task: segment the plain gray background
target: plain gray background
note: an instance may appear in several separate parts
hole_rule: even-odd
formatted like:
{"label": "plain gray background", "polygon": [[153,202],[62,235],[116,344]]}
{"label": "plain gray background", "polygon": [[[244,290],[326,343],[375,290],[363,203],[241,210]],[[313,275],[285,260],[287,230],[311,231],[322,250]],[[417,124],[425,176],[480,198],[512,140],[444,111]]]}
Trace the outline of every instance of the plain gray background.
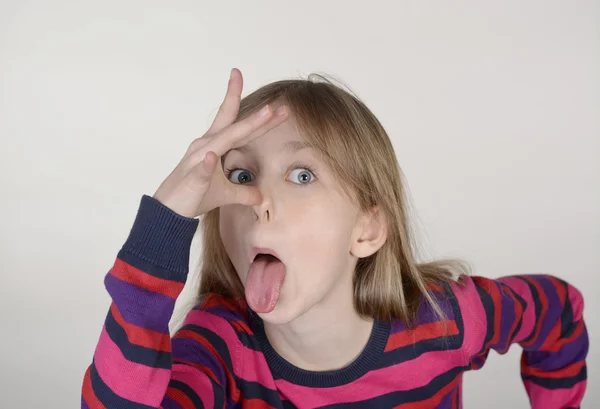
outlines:
{"label": "plain gray background", "polygon": [[[78,407],[82,376],[91,359],[110,302],[102,283],[129,231],[142,193],[151,194],[177,163],[192,140],[205,132],[224,94],[230,67],[239,67],[245,76],[245,94],[272,80],[325,72],[348,84],[378,116],[392,138],[407,179],[425,256],[460,256],[471,262],[476,274],[492,277],[509,274],[545,272],[562,276],[582,290],[586,303],[585,315],[592,341],[586,409],[600,405],[600,356],[594,342],[600,338],[600,182],[600,5],[598,1],[226,1],[4,1],[0,1],[0,208],[2,215],[0,234],[0,321],[2,334],[0,405],[4,408],[71,408]],[[519,375],[520,348],[515,345],[505,357],[492,352],[484,369],[465,375],[464,408],[525,408],[529,406]]]}

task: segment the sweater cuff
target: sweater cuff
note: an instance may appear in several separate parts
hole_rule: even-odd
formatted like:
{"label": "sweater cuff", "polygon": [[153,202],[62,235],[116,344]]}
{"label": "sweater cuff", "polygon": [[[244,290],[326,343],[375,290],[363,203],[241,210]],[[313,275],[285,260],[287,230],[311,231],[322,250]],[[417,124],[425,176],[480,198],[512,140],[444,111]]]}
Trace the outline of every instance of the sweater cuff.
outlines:
{"label": "sweater cuff", "polygon": [[200,221],[194,218],[188,218],[178,214],[151,196],[143,195],[141,199],[137,215],[129,235],[121,251],[133,255],[160,270],[164,270],[184,276],[188,274],[191,243]]}

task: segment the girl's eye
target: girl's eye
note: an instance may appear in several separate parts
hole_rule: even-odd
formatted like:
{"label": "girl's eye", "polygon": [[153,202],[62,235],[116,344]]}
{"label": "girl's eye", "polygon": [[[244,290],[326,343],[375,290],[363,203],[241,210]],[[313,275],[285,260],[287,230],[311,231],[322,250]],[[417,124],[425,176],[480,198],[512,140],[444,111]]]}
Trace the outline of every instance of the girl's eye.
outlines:
{"label": "girl's eye", "polygon": [[229,181],[236,184],[244,184],[250,182],[254,180],[254,176],[248,171],[243,169],[235,169],[227,171],[226,175]]}
{"label": "girl's eye", "polygon": [[290,178],[293,183],[302,184],[308,184],[312,182],[315,177],[313,173],[309,169],[305,168],[295,168],[290,174]]}
{"label": "girl's eye", "polygon": [[[292,170],[289,175],[289,178],[292,183],[302,185],[306,185],[312,183],[316,178],[316,176],[310,168],[305,166],[306,167],[298,167]],[[244,169],[235,168],[231,169],[225,169],[225,177],[231,182],[235,184],[245,184],[254,181],[255,177],[252,173]]]}

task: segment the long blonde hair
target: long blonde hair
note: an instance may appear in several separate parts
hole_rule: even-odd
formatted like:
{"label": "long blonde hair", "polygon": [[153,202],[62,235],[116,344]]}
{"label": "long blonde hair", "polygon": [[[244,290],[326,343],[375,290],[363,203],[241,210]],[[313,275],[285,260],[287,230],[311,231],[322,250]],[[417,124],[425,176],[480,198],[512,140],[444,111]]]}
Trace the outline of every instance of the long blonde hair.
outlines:
{"label": "long blonde hair", "polygon": [[[371,256],[359,259],[354,272],[354,306],[360,315],[377,319],[399,318],[411,326],[423,295],[440,317],[445,315],[432,295],[430,285],[454,281],[468,270],[468,266],[461,260],[445,259],[420,264],[416,262],[407,214],[406,194],[402,175],[393,146],[385,130],[370,110],[355,96],[321,75],[312,74],[306,79],[282,80],[265,85],[242,99],[238,119],[246,117],[266,104],[281,101],[289,106],[299,130],[317,150],[349,196],[361,210],[367,211],[377,205],[388,224],[388,236],[383,246]],[[244,288],[226,252],[219,233],[219,208],[204,214],[200,227],[203,246],[200,263],[200,284],[197,293],[198,299],[209,293],[218,293],[231,298],[244,299]]]}

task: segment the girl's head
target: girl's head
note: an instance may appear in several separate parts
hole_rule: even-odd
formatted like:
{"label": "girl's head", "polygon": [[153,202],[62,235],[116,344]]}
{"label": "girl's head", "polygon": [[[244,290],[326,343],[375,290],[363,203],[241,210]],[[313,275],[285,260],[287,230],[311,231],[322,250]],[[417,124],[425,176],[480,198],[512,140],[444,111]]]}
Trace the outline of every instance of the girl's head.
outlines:
{"label": "girl's head", "polygon": [[[290,119],[241,148],[229,151],[221,160],[225,173],[233,183],[245,183],[256,186],[262,193],[263,201],[255,206],[231,205],[216,209],[204,215],[200,295],[213,292],[236,298],[245,297],[244,285],[252,260],[252,252],[256,247],[271,248],[285,265],[285,276],[278,301],[273,311],[261,315],[266,322],[287,323],[314,308],[343,304],[345,299],[352,299],[356,311],[363,316],[382,319],[395,317],[410,321],[422,297],[432,301],[427,289],[429,282],[450,280],[452,263],[417,264],[412,253],[401,172],[390,139],[377,119],[363,103],[351,94],[320,77],[311,76],[307,79],[283,80],[266,85],[242,99],[239,114],[240,120],[268,103],[275,107],[283,104],[290,108]],[[248,298],[261,295],[253,285]],[[272,285],[265,279],[263,287]]]}

